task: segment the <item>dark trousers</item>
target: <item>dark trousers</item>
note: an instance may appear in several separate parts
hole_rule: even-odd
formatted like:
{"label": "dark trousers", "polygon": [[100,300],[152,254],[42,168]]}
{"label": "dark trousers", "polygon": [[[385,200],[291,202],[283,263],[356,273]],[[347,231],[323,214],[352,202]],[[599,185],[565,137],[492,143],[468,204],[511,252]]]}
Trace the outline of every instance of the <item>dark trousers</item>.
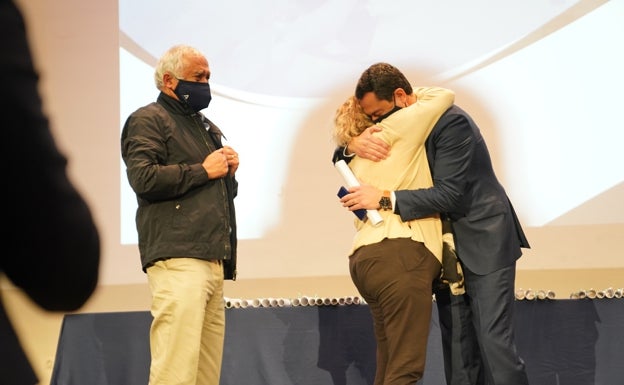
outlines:
{"label": "dark trousers", "polygon": [[442,340],[447,385],[529,385],[524,363],[517,353],[514,337],[513,315],[515,306],[514,301],[515,264],[485,275],[476,275],[463,265],[466,293],[459,296],[451,295],[448,288],[436,289],[436,302],[438,309]]}
{"label": "dark trousers", "polygon": [[423,376],[432,307],[432,280],[440,275],[441,264],[435,257],[422,243],[406,238],[386,239],[378,243],[361,247],[350,257],[350,271],[353,282],[368,305],[372,315],[377,346],[375,385],[405,385],[414,384]]}

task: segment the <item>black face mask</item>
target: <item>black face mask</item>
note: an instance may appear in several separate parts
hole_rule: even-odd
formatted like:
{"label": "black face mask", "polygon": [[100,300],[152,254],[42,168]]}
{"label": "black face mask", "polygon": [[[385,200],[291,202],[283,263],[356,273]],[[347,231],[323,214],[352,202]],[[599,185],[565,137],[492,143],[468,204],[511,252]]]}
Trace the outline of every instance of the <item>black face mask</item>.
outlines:
{"label": "black face mask", "polygon": [[211,100],[211,92],[209,83],[187,81],[179,79],[178,85],[174,91],[180,100],[187,103],[195,112],[199,112],[201,110],[207,108]]}
{"label": "black face mask", "polygon": [[372,122],[376,123],[375,124],[379,123],[383,120],[401,109],[403,108],[401,107],[400,107],[395,104],[395,106],[388,112],[387,113],[380,116]]}

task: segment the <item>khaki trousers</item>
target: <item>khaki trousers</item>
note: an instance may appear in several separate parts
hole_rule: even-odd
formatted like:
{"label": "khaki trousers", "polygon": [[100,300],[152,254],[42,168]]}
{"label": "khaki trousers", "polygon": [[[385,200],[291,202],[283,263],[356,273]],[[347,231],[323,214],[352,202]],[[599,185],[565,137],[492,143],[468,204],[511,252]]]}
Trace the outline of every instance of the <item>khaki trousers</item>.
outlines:
{"label": "khaki trousers", "polygon": [[350,271],[353,282],[371,310],[377,347],[375,385],[403,385],[414,384],[423,376],[432,309],[432,281],[440,275],[441,264],[423,243],[414,241],[408,238],[386,239],[378,243],[361,247],[350,257]]}
{"label": "khaki trousers", "polygon": [[225,316],[223,292],[223,268],[220,261],[208,261],[192,258],[173,258],[157,262],[146,270],[152,297],[151,312],[153,319],[150,330],[150,338],[151,360],[149,385],[219,385],[220,377],[225,329]]}

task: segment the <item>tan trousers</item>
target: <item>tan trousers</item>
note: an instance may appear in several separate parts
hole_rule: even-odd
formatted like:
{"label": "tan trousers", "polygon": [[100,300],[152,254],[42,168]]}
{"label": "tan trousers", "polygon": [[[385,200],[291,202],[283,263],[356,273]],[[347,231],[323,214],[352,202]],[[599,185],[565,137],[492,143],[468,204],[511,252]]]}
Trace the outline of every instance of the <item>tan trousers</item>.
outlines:
{"label": "tan trousers", "polygon": [[375,385],[414,385],[424,374],[426,355],[432,308],[432,281],[440,275],[441,264],[423,243],[406,238],[385,239],[378,243],[360,247],[350,258],[350,271],[353,282],[362,296],[368,304],[372,315],[377,346]]}
{"label": "tan trousers", "polygon": [[208,261],[191,258],[173,258],[157,262],[146,270],[152,297],[151,312],[153,319],[150,330],[150,338],[151,360],[149,385],[219,385],[220,377],[225,329],[225,316],[223,292],[223,267],[220,261]]}

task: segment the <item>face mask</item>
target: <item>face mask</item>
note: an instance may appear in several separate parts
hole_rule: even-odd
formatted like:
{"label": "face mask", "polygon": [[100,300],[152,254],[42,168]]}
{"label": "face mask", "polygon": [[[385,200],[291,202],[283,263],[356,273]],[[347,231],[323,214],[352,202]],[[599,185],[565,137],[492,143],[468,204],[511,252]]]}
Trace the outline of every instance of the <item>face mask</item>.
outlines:
{"label": "face mask", "polygon": [[174,91],[180,100],[186,102],[196,113],[203,109],[207,108],[211,100],[211,92],[209,83],[187,81],[178,79],[179,83]]}
{"label": "face mask", "polygon": [[402,107],[400,107],[395,104],[395,106],[388,112],[387,113],[380,116],[375,120],[374,119],[374,123],[378,123],[380,122],[391,115],[395,112],[399,111]]}

